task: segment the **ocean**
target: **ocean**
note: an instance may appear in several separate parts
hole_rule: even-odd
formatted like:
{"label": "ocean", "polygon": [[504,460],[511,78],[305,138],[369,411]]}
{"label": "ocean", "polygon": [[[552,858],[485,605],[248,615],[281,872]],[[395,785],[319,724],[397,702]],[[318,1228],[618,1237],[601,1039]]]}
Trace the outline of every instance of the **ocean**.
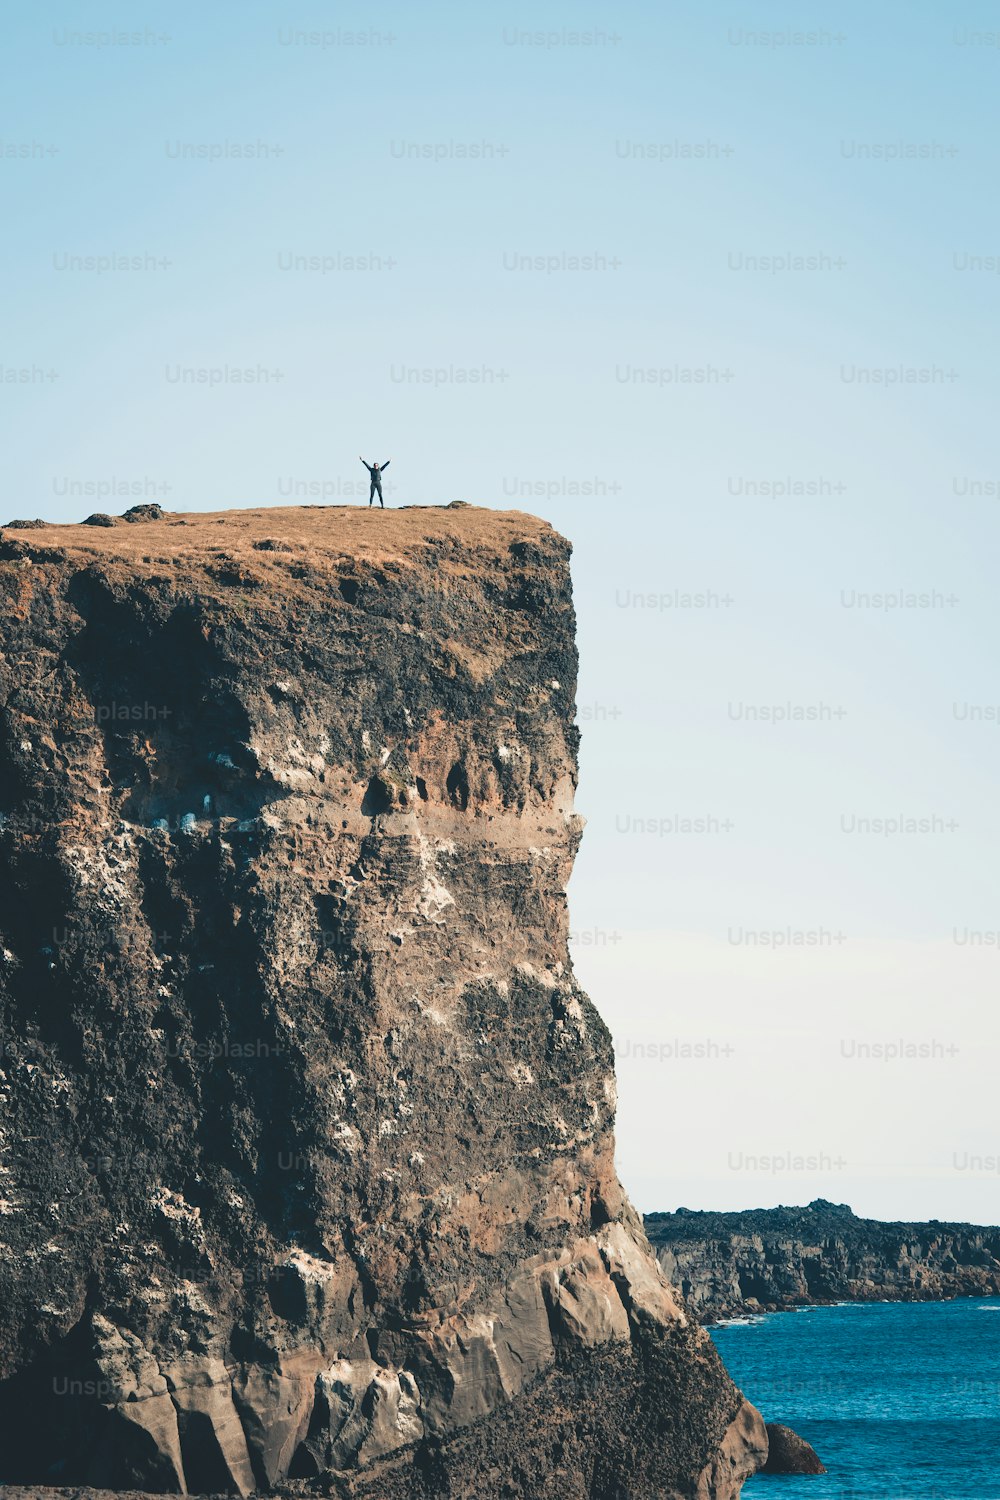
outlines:
{"label": "ocean", "polygon": [[771,1314],[755,1320],[740,1320],[711,1329],[712,1336],[733,1378],[768,1421],[784,1422],[811,1443],[829,1472],[824,1476],[758,1476],[744,1485],[746,1499],[809,1500],[1000,1500],[1000,1299],[963,1299],[942,1303],[842,1305]]}

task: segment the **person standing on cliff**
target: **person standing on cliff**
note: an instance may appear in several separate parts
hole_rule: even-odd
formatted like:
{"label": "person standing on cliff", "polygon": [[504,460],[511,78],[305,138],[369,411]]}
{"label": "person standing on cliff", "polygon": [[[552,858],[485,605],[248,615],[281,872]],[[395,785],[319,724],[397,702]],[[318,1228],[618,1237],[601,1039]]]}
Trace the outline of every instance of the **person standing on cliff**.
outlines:
{"label": "person standing on cliff", "polygon": [[384,470],[392,460],[388,460],[380,466],[377,462],[370,466],[359,454],[360,460],[369,472],[371,482],[370,486],[369,507],[371,507],[376,493],[379,499],[380,507],[384,508],[381,477]]}

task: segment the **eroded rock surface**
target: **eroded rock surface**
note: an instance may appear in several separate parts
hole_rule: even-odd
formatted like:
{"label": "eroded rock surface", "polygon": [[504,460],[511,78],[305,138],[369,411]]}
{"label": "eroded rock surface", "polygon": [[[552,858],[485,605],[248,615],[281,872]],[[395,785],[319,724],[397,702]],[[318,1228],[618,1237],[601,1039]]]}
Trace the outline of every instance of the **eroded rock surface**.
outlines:
{"label": "eroded rock surface", "polygon": [[807,1206],[723,1213],[684,1210],[646,1215],[645,1227],[665,1275],[697,1318],[706,1322],[737,1315],[843,1301],[928,1301],[960,1296],[1000,1296],[1000,1229],[969,1224],[884,1222],[859,1218],[846,1206],[818,1199]]}
{"label": "eroded rock surface", "polygon": [[678,1307],[614,1172],[614,1064],[609,1034],[569,967],[565,889],[582,824],[576,814],[575,652],[566,542],[522,514],[415,508],[400,512],[311,508],[143,518],[144,525],[41,527],[0,537],[0,1092],[1,1480],[10,1484],[243,1494],[312,1480],[328,1493],[407,1500],[425,1496],[728,1500],[767,1451],[762,1421],[728,1380],[707,1337]]}

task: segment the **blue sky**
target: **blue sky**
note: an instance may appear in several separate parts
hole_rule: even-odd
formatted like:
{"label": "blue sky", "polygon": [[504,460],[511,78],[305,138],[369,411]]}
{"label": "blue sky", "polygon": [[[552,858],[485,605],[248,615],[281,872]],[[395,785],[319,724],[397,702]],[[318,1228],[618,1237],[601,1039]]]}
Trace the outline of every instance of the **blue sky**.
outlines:
{"label": "blue sky", "polygon": [[[573,539],[581,653],[582,778],[578,805],[590,821],[571,891],[578,968],[619,1043],[621,1173],[642,1208],[738,1206],[826,1196],[878,1215],[996,1218],[999,1150],[990,1102],[996,1076],[1000,909],[996,895],[998,722],[962,713],[999,704],[995,567],[1000,478],[996,415],[1000,228],[996,203],[1000,16],[990,5],[901,4],[482,7],[233,3],[90,6],[79,1],[21,9],[3,21],[2,193],[4,514],[67,520],[133,503],[98,493],[113,480],[177,510],[361,496],[357,453],[393,459],[391,502],[515,505],[544,515]],[[928,818],[929,832],[857,833],[854,819]],[[859,1046],[925,1047],[931,1055],[859,1061]],[[912,607],[859,606],[858,595],[913,594]],[[86,257],[137,260],[143,269],[96,270]],[[703,817],[713,832],[678,833],[673,820]],[[802,722],[748,721],[774,705]],[[215,384],[181,384],[178,370],[205,371]]]}

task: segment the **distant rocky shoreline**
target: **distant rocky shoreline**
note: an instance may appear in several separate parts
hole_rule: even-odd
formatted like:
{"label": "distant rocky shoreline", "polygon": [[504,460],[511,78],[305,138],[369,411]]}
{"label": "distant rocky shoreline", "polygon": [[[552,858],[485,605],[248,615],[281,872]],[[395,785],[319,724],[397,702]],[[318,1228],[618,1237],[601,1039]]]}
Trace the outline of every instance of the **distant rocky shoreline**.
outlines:
{"label": "distant rocky shoreline", "polygon": [[841,1302],[945,1300],[961,1296],[1000,1296],[1000,1228],[932,1220],[926,1223],[885,1222],[857,1217],[848,1206],[818,1199],[806,1206],[724,1213],[686,1210],[645,1215],[645,1229],[662,1268],[702,1324],[750,1314]]}

